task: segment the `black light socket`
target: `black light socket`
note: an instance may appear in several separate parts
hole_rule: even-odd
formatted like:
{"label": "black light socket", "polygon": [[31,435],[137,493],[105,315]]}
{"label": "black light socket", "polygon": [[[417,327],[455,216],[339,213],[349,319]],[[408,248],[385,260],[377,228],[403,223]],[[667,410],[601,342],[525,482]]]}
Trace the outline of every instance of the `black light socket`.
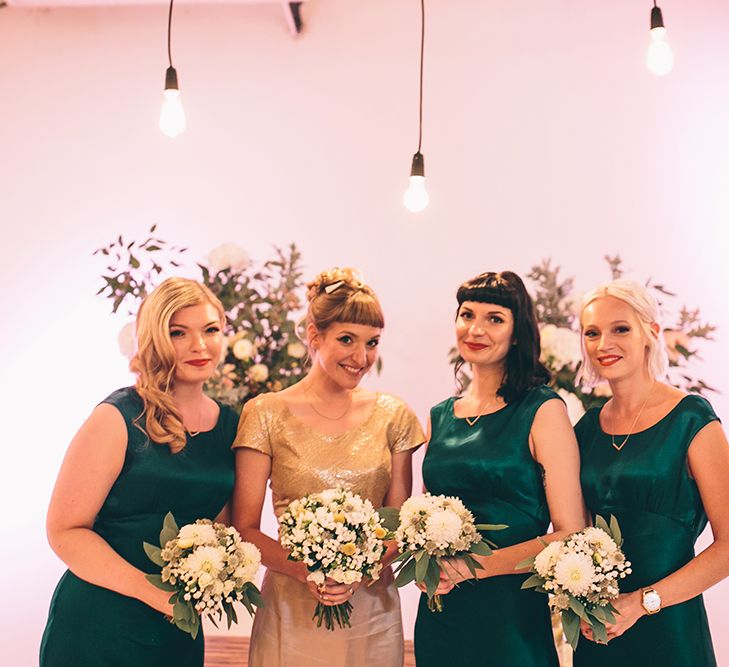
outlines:
{"label": "black light socket", "polygon": [[174,67],[171,66],[167,68],[165,78],[165,90],[179,90],[178,84],[177,73]]}
{"label": "black light socket", "polygon": [[651,11],[651,30],[658,28],[664,28],[664,25],[661,8],[657,6],[654,6]]}
{"label": "black light socket", "polygon": [[410,176],[419,176],[424,177],[424,160],[423,156],[420,152],[416,152],[413,157]]}

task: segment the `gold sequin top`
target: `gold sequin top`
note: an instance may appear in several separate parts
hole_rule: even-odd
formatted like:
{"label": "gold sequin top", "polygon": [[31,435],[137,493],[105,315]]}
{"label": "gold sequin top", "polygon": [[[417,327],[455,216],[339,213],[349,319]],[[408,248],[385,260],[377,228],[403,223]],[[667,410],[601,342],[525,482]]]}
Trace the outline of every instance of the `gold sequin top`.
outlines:
{"label": "gold sequin top", "polygon": [[272,460],[270,481],[275,515],[279,516],[292,500],[333,487],[341,486],[368,499],[377,507],[381,507],[391,482],[391,458],[393,454],[415,448],[426,440],[418,419],[403,401],[389,394],[378,393],[368,417],[360,424],[341,434],[329,435],[318,432],[304,423],[289,410],[285,400],[278,393],[265,393],[252,400],[241,417],[233,447],[251,448],[270,456]]}

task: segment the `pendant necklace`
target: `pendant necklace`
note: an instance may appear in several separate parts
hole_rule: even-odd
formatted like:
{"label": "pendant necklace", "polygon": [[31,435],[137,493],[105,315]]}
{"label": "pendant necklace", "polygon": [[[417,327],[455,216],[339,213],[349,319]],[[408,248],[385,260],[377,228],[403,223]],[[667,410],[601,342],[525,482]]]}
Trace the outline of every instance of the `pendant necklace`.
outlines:
{"label": "pendant necklace", "polygon": [[630,428],[628,433],[621,443],[617,444],[615,441],[615,434],[611,434],[611,442],[616,451],[620,452],[625,445],[632,434],[635,427],[652,393],[655,386],[655,379],[637,415]]}
{"label": "pendant necklace", "polygon": [[[189,436],[190,437],[192,438],[197,436],[198,435],[202,432],[201,430],[193,431],[185,427],[185,430]],[[199,427],[201,420],[203,408],[202,403],[198,412],[198,416],[197,423]]]}
{"label": "pendant necklace", "polygon": [[[470,417],[466,416],[465,419],[469,427],[473,427],[477,422],[480,418],[485,410],[492,404],[495,399],[492,398],[482,406],[475,417]],[[471,401],[473,398],[471,395]]]}

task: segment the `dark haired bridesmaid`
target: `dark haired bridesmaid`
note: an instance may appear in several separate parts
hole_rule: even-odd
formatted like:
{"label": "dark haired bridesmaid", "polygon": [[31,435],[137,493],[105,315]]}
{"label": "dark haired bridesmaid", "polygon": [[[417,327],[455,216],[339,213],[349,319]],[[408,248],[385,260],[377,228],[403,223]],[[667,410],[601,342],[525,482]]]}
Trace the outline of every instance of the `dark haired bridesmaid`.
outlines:
{"label": "dark haired bridesmaid", "polygon": [[[515,570],[518,563],[542,550],[542,540],[551,541],[583,528],[587,522],[579,482],[579,453],[564,403],[547,385],[551,375],[540,362],[540,339],[533,304],[519,275],[508,271],[499,273],[484,273],[462,284],[457,293],[456,339],[460,358],[456,373],[465,362],[471,365],[473,380],[463,398],[448,398],[431,409],[429,443],[423,466],[424,485],[430,493],[458,496],[473,513],[477,523],[507,524],[509,528],[486,535],[500,547],[489,557],[477,557],[483,568],[475,581],[461,560],[451,560],[438,588],[445,609],[440,613],[428,611],[425,595],[421,596],[415,631],[415,650],[418,667],[493,664],[502,667],[545,667],[558,665],[546,597],[520,588],[526,574]],[[546,534],[551,521],[555,532]]]}

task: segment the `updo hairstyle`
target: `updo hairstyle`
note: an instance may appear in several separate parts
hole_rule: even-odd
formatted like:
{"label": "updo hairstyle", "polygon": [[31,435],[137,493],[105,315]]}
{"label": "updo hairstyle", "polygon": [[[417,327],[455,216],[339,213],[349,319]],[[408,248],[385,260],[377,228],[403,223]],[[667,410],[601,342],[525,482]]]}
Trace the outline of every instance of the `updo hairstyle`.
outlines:
{"label": "updo hairstyle", "polygon": [[380,328],[384,328],[384,316],[379,302],[373,290],[363,282],[360,275],[354,268],[335,268],[321,273],[307,285],[307,295],[308,307],[305,319],[305,325],[313,324],[319,332],[323,333],[334,323],[352,323]]}

